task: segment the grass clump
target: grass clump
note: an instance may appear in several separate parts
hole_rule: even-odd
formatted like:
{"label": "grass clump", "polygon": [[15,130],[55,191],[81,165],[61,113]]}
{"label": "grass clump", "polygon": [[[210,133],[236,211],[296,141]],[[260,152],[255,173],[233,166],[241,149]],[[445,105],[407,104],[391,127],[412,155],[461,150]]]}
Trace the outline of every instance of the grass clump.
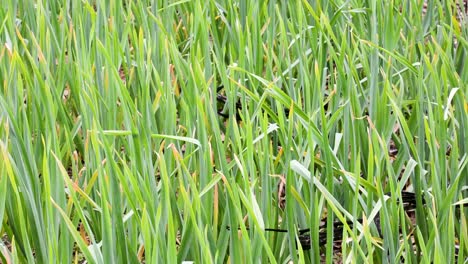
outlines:
{"label": "grass clump", "polygon": [[[133,1],[24,1],[4,0],[0,10],[0,263],[173,263],[185,261],[200,263],[289,262],[321,262],[382,263],[409,262],[462,263],[468,256],[467,209],[468,89],[466,0],[436,1],[399,0],[387,1]],[[405,192],[413,192],[409,213]],[[269,228],[288,230],[285,234],[265,231]],[[305,235],[299,229],[313,230]]]}

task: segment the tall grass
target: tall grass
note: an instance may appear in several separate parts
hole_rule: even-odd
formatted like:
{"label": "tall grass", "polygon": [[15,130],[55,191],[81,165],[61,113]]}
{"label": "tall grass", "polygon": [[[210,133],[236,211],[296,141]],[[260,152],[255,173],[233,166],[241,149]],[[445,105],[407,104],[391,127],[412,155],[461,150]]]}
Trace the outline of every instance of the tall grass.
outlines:
{"label": "tall grass", "polygon": [[[457,209],[455,203],[466,205],[468,178],[468,135],[467,70],[468,34],[466,15],[458,16],[455,7],[459,0],[429,1],[426,11],[422,0],[362,1],[245,1],[112,1],[51,1],[5,0],[0,8],[0,220],[0,262],[7,263],[171,263],[190,261],[197,263],[276,263],[335,262],[338,258],[353,263],[425,262],[448,263],[456,261],[455,244],[459,245],[458,260],[461,264],[468,256],[467,209]],[[416,226],[412,226],[400,203],[402,190],[414,191],[417,197]],[[345,224],[340,257],[334,251],[333,224],[336,220]],[[311,228],[311,250],[303,250],[298,242],[298,228]],[[279,176],[286,178],[286,209],[277,208]],[[327,244],[320,248],[318,231],[322,218],[327,217]],[[267,227],[288,229],[287,235],[262,231]],[[217,88],[222,85],[227,104],[217,101]],[[379,213],[382,232],[380,237],[375,220]],[[229,119],[217,115],[219,111],[229,114]]]}

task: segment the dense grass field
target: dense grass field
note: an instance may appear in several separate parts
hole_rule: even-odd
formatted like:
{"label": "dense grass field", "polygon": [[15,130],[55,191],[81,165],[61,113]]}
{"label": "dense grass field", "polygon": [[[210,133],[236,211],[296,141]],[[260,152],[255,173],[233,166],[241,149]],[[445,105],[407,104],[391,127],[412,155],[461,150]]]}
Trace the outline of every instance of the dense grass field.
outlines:
{"label": "dense grass field", "polygon": [[[0,263],[176,263],[180,262],[211,263],[466,263],[468,254],[468,59],[468,31],[465,1],[378,0],[205,0],[156,1],[118,0],[47,1],[3,0],[0,6]],[[407,212],[403,192],[411,192],[413,212]],[[268,231],[267,228],[282,229],[284,233]],[[299,229],[312,229],[305,235]]]}

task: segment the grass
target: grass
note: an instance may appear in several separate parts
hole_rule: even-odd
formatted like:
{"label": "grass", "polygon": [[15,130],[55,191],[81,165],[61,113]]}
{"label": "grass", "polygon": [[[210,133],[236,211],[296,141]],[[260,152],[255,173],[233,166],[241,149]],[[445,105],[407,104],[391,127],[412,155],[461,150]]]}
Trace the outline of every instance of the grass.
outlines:
{"label": "grass", "polygon": [[[0,263],[171,263],[190,261],[197,263],[277,263],[334,262],[339,258],[348,263],[397,263],[403,257],[407,263],[464,263],[468,255],[467,190],[468,182],[468,88],[468,31],[466,15],[459,16],[455,8],[462,0],[428,1],[427,9],[421,0],[366,1],[362,0],[268,1],[133,1],[27,1],[4,0],[0,12]],[[297,243],[299,227],[317,230],[323,217],[328,224],[326,231],[329,243],[320,247],[318,232],[311,232],[311,250],[303,250]],[[402,189],[417,193],[416,226],[412,226],[400,203]],[[344,222],[341,257],[334,252],[332,222]],[[286,181],[284,210],[278,207],[278,184],[281,175]],[[288,229],[286,235],[263,231],[266,227]],[[225,105],[216,100],[219,86],[227,99]],[[380,237],[374,219],[380,211],[382,233]],[[220,110],[230,118],[218,115]],[[455,245],[459,246],[457,261]]]}

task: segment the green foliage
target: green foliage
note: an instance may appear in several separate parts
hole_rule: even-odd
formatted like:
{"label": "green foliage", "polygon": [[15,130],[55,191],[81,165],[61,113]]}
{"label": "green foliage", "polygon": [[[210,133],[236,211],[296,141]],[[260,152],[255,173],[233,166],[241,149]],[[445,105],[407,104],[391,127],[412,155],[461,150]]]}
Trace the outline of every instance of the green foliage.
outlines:
{"label": "green foliage", "polygon": [[[354,263],[396,263],[401,261],[442,263],[455,262],[455,243],[460,246],[458,257],[461,264],[468,254],[467,209],[457,209],[455,203],[466,206],[468,179],[468,71],[467,67],[468,31],[466,15],[459,15],[461,0],[431,1],[403,0],[382,1],[306,0],[143,1],[131,0],[57,1],[3,0],[0,13],[0,263],[137,263],[175,263],[189,260],[198,263],[270,263],[335,261],[332,222],[343,222],[342,259]],[[311,250],[304,250],[296,244],[300,227],[318,230],[324,216],[328,225],[326,230],[329,243],[320,248],[318,231],[311,232]],[[417,197],[415,228],[401,206],[401,190],[414,191]],[[278,183],[281,175],[285,178],[286,209],[278,208]],[[267,227],[288,229],[287,235],[262,231]],[[227,104],[216,100],[219,86]],[[382,232],[380,237],[375,220],[379,212]],[[218,115],[218,111],[228,114],[230,119]]]}

